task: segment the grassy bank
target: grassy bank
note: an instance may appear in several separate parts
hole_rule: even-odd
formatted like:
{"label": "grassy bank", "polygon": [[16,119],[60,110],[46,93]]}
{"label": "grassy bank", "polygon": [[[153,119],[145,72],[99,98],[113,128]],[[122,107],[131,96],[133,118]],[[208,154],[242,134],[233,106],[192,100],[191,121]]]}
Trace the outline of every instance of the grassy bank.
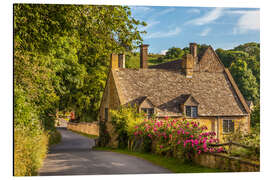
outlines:
{"label": "grassy bank", "polygon": [[166,168],[175,173],[190,173],[217,172],[224,172],[224,171],[217,169],[208,168],[197,165],[190,163],[184,163],[179,160],[176,159],[176,158],[160,156],[158,155],[146,153],[137,152],[133,152],[126,150],[120,149],[116,149],[100,147],[95,147],[94,150],[107,151],[115,152],[130,155],[135,156],[149,161],[156,165]]}

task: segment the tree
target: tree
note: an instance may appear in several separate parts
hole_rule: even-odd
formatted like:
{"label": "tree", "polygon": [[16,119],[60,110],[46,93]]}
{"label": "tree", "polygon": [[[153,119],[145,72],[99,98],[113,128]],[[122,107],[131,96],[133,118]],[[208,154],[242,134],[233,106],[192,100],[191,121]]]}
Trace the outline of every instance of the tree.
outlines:
{"label": "tree", "polygon": [[259,90],[257,82],[255,77],[250,69],[248,69],[247,63],[241,59],[239,59],[235,61],[237,62],[233,62],[229,68],[235,81],[246,100],[250,100],[256,103],[259,99]]}
{"label": "tree", "polygon": [[181,48],[172,47],[171,49],[170,47],[166,53],[165,58],[170,59],[180,58],[184,55],[184,51],[181,50]]}
{"label": "tree", "polygon": [[[129,8],[124,6],[100,6],[82,5],[84,6],[72,5],[16,4],[14,7],[14,50],[23,54],[27,52],[31,52],[33,57],[42,57],[41,62],[36,64],[41,67],[50,69],[50,73],[46,75],[54,87],[51,88],[59,99],[57,103],[59,107],[58,108],[63,110],[74,109],[78,117],[82,118],[91,115],[95,119],[105,84],[109,65],[109,55],[112,53],[118,53],[132,50],[139,45],[142,41],[140,33],[144,33],[138,30],[137,26],[146,24],[131,17],[131,12]],[[43,91],[45,98],[47,92]],[[56,108],[53,105],[51,109]]]}

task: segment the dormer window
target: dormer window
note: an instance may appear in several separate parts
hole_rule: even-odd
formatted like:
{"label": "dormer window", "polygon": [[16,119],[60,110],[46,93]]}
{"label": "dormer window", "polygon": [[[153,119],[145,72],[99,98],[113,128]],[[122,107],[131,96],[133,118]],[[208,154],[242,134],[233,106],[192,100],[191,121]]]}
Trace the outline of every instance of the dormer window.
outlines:
{"label": "dormer window", "polygon": [[141,110],[145,113],[146,113],[148,119],[152,117],[154,113],[154,108],[141,108]]}
{"label": "dormer window", "polygon": [[198,111],[197,106],[186,106],[186,116],[191,117],[197,117],[198,115]]}

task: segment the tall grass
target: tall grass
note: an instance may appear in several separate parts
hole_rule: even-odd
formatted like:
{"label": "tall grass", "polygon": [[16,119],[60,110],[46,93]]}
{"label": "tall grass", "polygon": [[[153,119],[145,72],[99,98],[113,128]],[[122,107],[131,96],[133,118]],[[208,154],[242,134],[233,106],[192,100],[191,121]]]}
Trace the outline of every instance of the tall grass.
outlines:
{"label": "tall grass", "polygon": [[30,130],[32,129],[19,128],[15,128],[14,131],[14,175],[17,176],[30,176],[37,175],[39,169],[42,165],[43,160],[46,156],[48,143],[48,137],[47,133],[35,131]]}

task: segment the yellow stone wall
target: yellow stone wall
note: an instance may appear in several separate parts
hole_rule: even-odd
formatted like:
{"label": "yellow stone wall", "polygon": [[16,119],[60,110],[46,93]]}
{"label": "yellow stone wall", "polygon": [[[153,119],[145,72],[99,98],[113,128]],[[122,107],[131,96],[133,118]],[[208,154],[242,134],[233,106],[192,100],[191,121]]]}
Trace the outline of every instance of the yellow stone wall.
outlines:
{"label": "yellow stone wall", "polygon": [[[109,74],[106,86],[101,104],[100,111],[100,116],[99,114],[100,121],[105,121],[105,108],[108,108],[109,112],[111,109],[115,109],[119,107],[120,106],[120,102],[116,88],[116,86],[113,79],[112,72],[112,70]],[[106,123],[107,130],[111,138],[109,143],[108,146],[113,147],[117,147],[118,145],[117,139],[118,135],[113,131],[115,131],[112,124],[111,123],[111,117],[110,112],[108,116],[108,120]]]}
{"label": "yellow stone wall", "polygon": [[80,132],[91,135],[99,136],[99,128],[98,123],[95,122],[91,123],[82,122],[80,123],[70,123],[70,121],[67,125],[67,129],[69,129],[75,131]]}

